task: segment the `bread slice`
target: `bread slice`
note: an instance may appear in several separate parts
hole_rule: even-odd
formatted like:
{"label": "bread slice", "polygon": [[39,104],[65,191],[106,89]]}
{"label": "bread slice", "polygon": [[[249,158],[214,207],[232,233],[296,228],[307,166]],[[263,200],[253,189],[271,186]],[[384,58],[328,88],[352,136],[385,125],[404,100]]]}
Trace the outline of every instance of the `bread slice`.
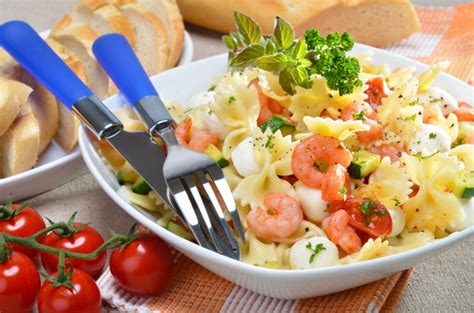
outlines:
{"label": "bread slice", "polygon": [[81,0],[73,11],[72,16],[73,21],[89,25],[100,35],[111,33],[119,33],[125,36],[133,48],[134,46],[134,38],[133,29],[128,20],[114,5],[104,5],[100,6],[101,3],[97,1],[85,0]]}
{"label": "bread slice", "polygon": [[168,65],[168,68],[175,66],[179,59],[183,48],[184,40],[184,25],[182,17],[177,4],[175,0],[138,0],[139,3],[144,5],[154,13],[161,19],[167,30],[168,40],[170,49],[170,53]]}
{"label": "bread slice", "polygon": [[419,22],[414,8],[409,0],[330,0],[322,1],[282,0],[265,1],[245,0],[233,1],[197,0],[178,0],[179,7],[186,21],[207,28],[223,32],[235,31],[235,27],[233,19],[233,12],[237,11],[249,15],[261,26],[264,33],[269,34],[273,29],[275,16],[281,16],[293,25],[298,36],[302,35],[307,28],[315,28],[325,35],[334,32],[349,32],[358,42],[376,46],[380,46],[397,43],[420,29]]}
{"label": "bread slice", "polygon": [[14,80],[6,79],[0,79],[0,136],[2,136],[12,124],[19,115],[28,98],[32,91],[32,89],[24,84]]}
{"label": "bread slice", "polygon": [[103,99],[107,97],[108,93],[109,79],[107,75],[98,63],[92,53],[92,44],[99,35],[90,26],[78,23],[74,23],[70,17],[66,15],[52,30],[50,36],[65,47],[69,53],[73,53],[80,61],[84,67],[90,88],[99,98]]}
{"label": "bread slice", "polygon": [[25,84],[33,89],[33,91],[27,99],[27,104],[37,121],[39,126],[40,136],[38,154],[41,154],[44,150],[54,138],[58,128],[59,118],[58,108],[56,98],[32,76],[24,69],[19,65],[17,65],[13,74],[14,79]]}
{"label": "bread slice", "polygon": [[[54,139],[61,147],[64,151],[69,152],[77,143],[77,130],[80,122],[69,109],[68,109],[56,98],[59,112],[59,125]],[[50,46],[60,57],[73,71],[86,85],[87,83],[87,77],[83,66],[79,59],[74,54],[67,51],[66,48],[51,38],[47,38],[47,42]]]}
{"label": "bread slice", "polygon": [[37,161],[37,157],[39,153],[40,132],[38,122],[31,112],[16,119],[9,129],[0,137],[0,178],[11,176],[22,172],[31,169]]}
{"label": "bread slice", "polygon": [[148,75],[151,76],[166,69],[169,63],[169,49],[167,33],[164,25],[159,17],[146,7],[140,4],[134,3],[118,7],[121,11],[128,19],[133,27],[135,39],[135,51],[139,59]]}

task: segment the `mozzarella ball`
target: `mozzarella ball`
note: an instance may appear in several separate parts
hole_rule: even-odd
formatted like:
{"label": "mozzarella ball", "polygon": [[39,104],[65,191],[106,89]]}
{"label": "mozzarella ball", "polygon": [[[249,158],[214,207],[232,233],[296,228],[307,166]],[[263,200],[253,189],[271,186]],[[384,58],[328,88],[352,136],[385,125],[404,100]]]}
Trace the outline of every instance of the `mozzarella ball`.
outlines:
{"label": "mozzarella ball", "polygon": [[473,225],[474,225],[474,198],[471,198],[467,199],[460,199],[460,200],[465,217],[463,221],[456,221],[454,227],[448,227],[449,232],[450,231],[460,231]]}
{"label": "mozzarella ball", "polygon": [[392,230],[390,234],[387,236],[390,238],[395,237],[401,233],[404,229],[406,224],[406,218],[405,214],[400,208],[396,207],[394,208],[388,208],[388,211],[392,220]]}
{"label": "mozzarella ball", "polygon": [[[290,251],[289,258],[290,267],[293,269],[307,269],[325,267],[335,265],[339,259],[338,248],[330,240],[324,237],[312,237],[312,238],[300,240],[293,245]],[[318,253],[313,253],[319,244],[325,249],[319,251]],[[311,248],[307,247],[310,243]]]}
{"label": "mozzarella ball", "polygon": [[423,93],[419,95],[419,103],[432,103],[440,108],[443,115],[447,115],[454,112],[458,109],[458,103],[452,95],[446,91],[442,89],[434,87],[432,87]]}
{"label": "mozzarella ball", "polygon": [[426,124],[422,124],[421,128],[415,133],[409,144],[409,148],[411,153],[421,153],[422,156],[428,156],[436,152],[446,152],[450,150],[451,140],[450,136],[439,127],[437,126]]}
{"label": "mozzarella ball", "polygon": [[305,185],[300,181],[299,181],[293,185],[300,201],[301,206],[306,217],[311,221],[316,223],[320,223],[325,218],[330,215],[327,211],[327,202],[322,199],[321,190],[309,187]]}
{"label": "mozzarella ball", "polygon": [[248,137],[239,143],[232,153],[231,156],[234,167],[241,176],[245,177],[259,173],[261,168],[255,158],[253,148],[253,141],[252,137]]}
{"label": "mozzarella ball", "polygon": [[226,126],[217,116],[210,108],[207,108],[205,112],[203,114],[203,122],[205,127],[211,132],[218,135],[220,139],[224,139],[230,131],[229,127]]}
{"label": "mozzarella ball", "polygon": [[196,94],[190,99],[189,103],[189,107],[193,108],[202,105],[209,105],[209,104],[214,102],[214,98],[215,92],[213,91],[201,91]]}

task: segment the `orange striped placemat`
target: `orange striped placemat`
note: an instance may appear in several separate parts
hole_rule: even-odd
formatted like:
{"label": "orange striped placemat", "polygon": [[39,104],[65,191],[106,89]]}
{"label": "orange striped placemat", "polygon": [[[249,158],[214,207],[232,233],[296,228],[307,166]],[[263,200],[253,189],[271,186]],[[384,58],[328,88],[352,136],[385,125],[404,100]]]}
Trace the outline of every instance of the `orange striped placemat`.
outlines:
{"label": "orange striped placemat", "polygon": [[[331,295],[308,299],[294,300],[281,300],[263,296],[235,285],[212,273],[178,252],[174,251],[175,261],[175,276],[169,288],[158,297],[141,298],[128,294],[115,284],[110,272],[106,271],[98,281],[104,300],[113,307],[125,312],[277,312],[343,312],[350,311],[373,312],[393,312],[398,304],[411,272],[407,270],[367,285]],[[445,60],[451,61],[448,72],[472,84],[474,80],[474,28],[472,24],[474,20],[474,3],[454,7],[440,8],[417,8],[422,30],[408,39],[396,45],[384,47],[388,50],[430,64]]]}

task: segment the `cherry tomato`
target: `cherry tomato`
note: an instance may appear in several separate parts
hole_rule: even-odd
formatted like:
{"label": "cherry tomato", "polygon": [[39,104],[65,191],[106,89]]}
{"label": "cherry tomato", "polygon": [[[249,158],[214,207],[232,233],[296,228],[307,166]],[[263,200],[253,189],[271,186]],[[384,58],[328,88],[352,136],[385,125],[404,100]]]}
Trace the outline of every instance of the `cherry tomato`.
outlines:
{"label": "cherry tomato", "polygon": [[25,255],[17,251],[13,251],[11,257],[3,263],[0,263],[0,312],[11,313],[25,313],[30,312],[34,305],[41,283],[40,276],[34,263]]}
{"label": "cherry tomato", "polygon": [[[39,214],[33,209],[26,206],[20,213],[14,216],[9,219],[0,219],[0,232],[20,237],[28,237],[32,235],[45,228],[46,226],[43,220]],[[13,249],[24,254],[32,259],[32,260],[36,258],[38,254],[38,251],[18,244],[12,244]],[[21,206],[17,205],[12,206],[13,211],[17,210]],[[43,240],[44,236],[42,236],[36,241],[41,242]]]}
{"label": "cherry tomato", "polygon": [[375,77],[367,82],[368,88],[364,93],[368,96],[367,101],[374,109],[382,104],[382,99],[388,95],[385,93],[384,88],[383,79],[380,77]]}
{"label": "cherry tomato", "polygon": [[[53,284],[49,280],[45,280],[40,290],[38,301],[38,309],[39,313],[100,313],[101,307],[101,298],[99,289],[93,279],[86,273],[78,269],[73,269],[71,280],[74,289],[65,286],[53,287]],[[56,272],[51,276],[57,276]]]}
{"label": "cherry tomato", "polygon": [[167,286],[172,276],[173,260],[170,250],[164,242],[159,238],[153,235],[148,234],[138,238],[123,248],[115,248],[112,253],[110,259],[110,269],[113,276],[120,286],[131,293],[146,296],[157,295]]}
{"label": "cherry tomato", "polygon": [[335,201],[331,202],[328,211],[332,213],[342,209],[346,211],[350,215],[352,219],[350,223],[353,227],[367,234],[373,238],[382,237],[388,235],[392,229],[392,220],[388,211],[379,201],[362,198],[355,198],[349,197],[348,199]]}
{"label": "cherry tomato", "polygon": [[[60,236],[54,232],[49,232],[43,241],[43,244],[49,246],[73,252],[84,253],[91,253],[104,243],[103,237],[93,228],[89,226],[85,226],[84,228],[67,237]],[[106,251],[102,251],[97,257],[91,260],[85,260],[69,258],[66,258],[66,265],[71,265],[75,268],[86,272],[94,278],[98,278],[102,272],[105,265],[107,256]],[[58,256],[44,252],[41,252],[41,262],[46,271],[49,273],[57,272]],[[79,223],[74,223],[74,229],[84,224]]]}

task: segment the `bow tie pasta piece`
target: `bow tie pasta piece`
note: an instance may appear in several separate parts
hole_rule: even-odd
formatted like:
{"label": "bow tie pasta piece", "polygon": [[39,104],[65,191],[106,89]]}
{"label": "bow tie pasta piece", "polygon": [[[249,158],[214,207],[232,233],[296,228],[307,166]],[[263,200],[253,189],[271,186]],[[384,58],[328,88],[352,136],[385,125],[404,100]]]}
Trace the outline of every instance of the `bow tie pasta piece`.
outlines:
{"label": "bow tie pasta piece", "polygon": [[419,158],[403,153],[400,161],[404,164],[414,183],[419,186],[418,192],[404,204],[402,208],[406,215],[407,229],[410,231],[418,231],[429,230],[434,234],[437,230],[444,231],[449,226],[453,226],[456,222],[464,220],[465,215],[460,202],[454,194],[448,191],[451,182],[455,176],[462,168],[456,157],[451,157],[445,154],[439,153],[427,158]]}
{"label": "bow tie pasta piece", "polygon": [[231,152],[238,144],[242,140],[253,134],[253,130],[258,127],[256,122],[260,109],[257,91],[253,86],[249,87],[250,77],[244,73],[227,73],[219,82],[215,87],[214,102],[209,105],[212,113],[216,115],[218,119],[228,127],[230,131],[224,140],[222,151],[225,158],[230,158]]}
{"label": "bow tie pasta piece", "polygon": [[257,239],[255,235],[251,231],[247,231],[245,235],[247,239],[247,245],[242,250],[242,254],[241,261],[252,265],[261,266],[272,268],[282,269],[289,268],[288,260],[289,256],[289,245],[287,244],[264,243]]}
{"label": "bow tie pasta piece", "polygon": [[436,64],[426,71],[419,74],[417,77],[419,81],[419,92],[423,92],[427,90],[440,73],[446,69],[449,65],[449,61],[445,61]]}
{"label": "bow tie pasta piece", "polygon": [[401,108],[411,105],[413,102],[417,93],[418,87],[418,80],[410,74],[411,76],[400,84],[395,87],[390,87],[394,90],[387,97],[382,99],[382,104],[377,109],[380,120],[384,126],[389,126],[395,122],[400,116],[400,112]]}
{"label": "bow tie pasta piece", "polygon": [[326,79],[316,74],[312,79],[312,88],[307,89],[297,86],[295,95],[291,96],[291,103],[289,110],[293,113],[292,120],[297,122],[301,122],[305,116],[316,117],[320,116],[323,110],[331,108],[335,110],[342,109],[354,102],[361,103],[368,97],[364,92],[367,86],[355,87],[353,93],[341,96],[339,93],[332,91],[328,89]]}
{"label": "bow tie pasta piece", "polygon": [[339,265],[355,263],[369,260],[379,258],[386,255],[388,251],[388,245],[389,245],[388,241],[382,241],[381,236],[375,240],[371,238],[366,242],[358,252],[354,253],[343,258],[338,261]]}
{"label": "bow tie pasta piece", "polygon": [[289,107],[291,102],[291,96],[286,93],[282,88],[279,82],[279,77],[273,73],[266,71],[260,70],[258,78],[260,86],[264,95],[273,99],[285,107]]}
{"label": "bow tie pasta piece", "polygon": [[434,234],[430,230],[425,230],[421,232],[410,233],[407,231],[402,232],[401,234],[396,237],[388,239],[389,243],[389,249],[388,254],[395,254],[403,252],[414,249],[418,247],[423,246],[435,240]]}
{"label": "bow tie pasta piece", "polygon": [[358,60],[363,73],[379,76],[381,75],[385,76],[389,74],[390,73],[390,69],[387,64],[378,64],[374,63],[372,58],[375,52],[371,51],[366,51],[364,52],[359,54],[355,56]]}
{"label": "bow tie pasta piece", "polygon": [[418,81],[414,76],[416,69],[414,66],[410,66],[412,67],[401,68],[394,71],[386,76],[386,80],[388,87],[392,90],[398,89],[399,88],[405,84],[410,80],[415,79],[418,83]]}
{"label": "bow tie pasta piece", "polygon": [[400,167],[400,162],[391,163],[390,158],[384,157],[379,166],[371,175],[369,179],[369,184],[357,189],[356,193],[358,197],[365,197],[374,198],[380,201],[387,208],[395,207],[405,203],[409,199],[409,195],[412,191],[411,188],[413,184],[409,181],[411,176],[404,168]]}
{"label": "bow tie pasta piece", "polygon": [[340,140],[344,140],[353,135],[359,131],[366,131],[370,129],[370,126],[365,124],[361,121],[357,120],[350,120],[346,121],[338,120],[334,120],[329,118],[313,117],[307,116],[302,119],[310,132],[324,136],[332,137],[336,138]]}
{"label": "bow tie pasta piece", "polygon": [[450,153],[451,156],[455,156],[463,165],[465,170],[470,171],[474,171],[474,145],[470,144],[464,144],[456,147],[451,150]]}
{"label": "bow tie pasta piece", "polygon": [[254,156],[259,164],[262,166],[260,172],[246,177],[238,184],[233,193],[236,200],[239,200],[243,206],[250,205],[253,210],[261,205],[264,195],[270,192],[280,192],[295,197],[297,196],[291,184],[284,180],[280,179],[280,176],[292,175],[291,158],[293,150],[297,143],[292,141],[290,136],[283,137],[280,131],[273,133],[269,129],[263,134],[259,128],[256,128],[253,136]]}

